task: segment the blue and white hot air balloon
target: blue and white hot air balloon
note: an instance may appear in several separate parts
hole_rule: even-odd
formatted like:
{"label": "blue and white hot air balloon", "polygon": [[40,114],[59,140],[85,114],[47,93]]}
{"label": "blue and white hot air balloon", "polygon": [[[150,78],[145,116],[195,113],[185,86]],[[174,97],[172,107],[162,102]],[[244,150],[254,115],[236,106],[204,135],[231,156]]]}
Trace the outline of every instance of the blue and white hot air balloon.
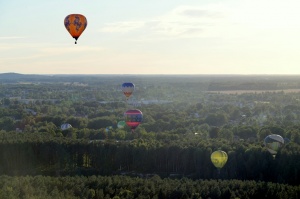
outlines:
{"label": "blue and white hot air balloon", "polygon": [[133,92],[135,88],[135,85],[133,83],[129,82],[126,82],[122,84],[122,91],[126,97],[127,101],[128,99],[131,95]]}

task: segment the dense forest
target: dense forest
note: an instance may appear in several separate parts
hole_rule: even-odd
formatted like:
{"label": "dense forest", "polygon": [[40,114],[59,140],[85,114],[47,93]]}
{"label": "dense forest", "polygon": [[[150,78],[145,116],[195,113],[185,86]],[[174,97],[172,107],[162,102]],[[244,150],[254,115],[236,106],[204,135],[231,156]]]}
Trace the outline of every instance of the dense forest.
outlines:
{"label": "dense forest", "polygon": [[[70,76],[56,75],[52,76],[9,74],[0,74],[0,152],[1,198],[17,198],[21,195],[27,198],[185,198],[297,198],[299,193],[300,173],[300,89],[300,81],[298,76],[187,76],[158,76],[102,75]],[[129,127],[117,128],[117,122],[124,120],[124,111],[135,108],[143,112],[143,121],[133,133]],[[263,144],[264,138],[272,133],[280,135],[287,140],[274,159]],[[210,160],[211,152],[221,149],[228,154],[228,161],[219,173]],[[121,90],[121,84],[128,80],[135,84],[135,91],[127,102]],[[65,122],[73,127],[65,130],[60,128]]]}
{"label": "dense forest", "polygon": [[91,176],[60,177],[40,176],[23,176],[19,177],[1,176],[0,181],[0,198],[43,198],[48,199],[52,198],[61,199],[67,198],[86,199],[98,199],[143,198],[160,199],[189,198],[193,199],[206,198],[221,198],[223,199],[238,198],[248,199],[253,198],[270,198],[274,199],[291,198],[298,198],[300,191],[300,187],[282,184],[258,181],[224,180],[192,180],[187,178],[175,179],[165,178],[163,179],[156,175],[149,178],[142,178],[123,176],[96,176]]}

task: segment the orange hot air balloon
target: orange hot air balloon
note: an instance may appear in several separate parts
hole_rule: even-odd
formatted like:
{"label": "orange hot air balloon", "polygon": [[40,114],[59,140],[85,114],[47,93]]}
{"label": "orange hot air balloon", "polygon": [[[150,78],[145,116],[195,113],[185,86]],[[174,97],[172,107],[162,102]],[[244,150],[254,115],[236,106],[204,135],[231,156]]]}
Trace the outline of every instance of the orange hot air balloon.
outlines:
{"label": "orange hot air balloon", "polygon": [[71,14],[67,16],[66,16],[64,20],[64,24],[66,28],[71,35],[75,40],[75,44],[77,44],[77,40],[85,29],[87,25],[87,21],[86,17],[80,14]]}

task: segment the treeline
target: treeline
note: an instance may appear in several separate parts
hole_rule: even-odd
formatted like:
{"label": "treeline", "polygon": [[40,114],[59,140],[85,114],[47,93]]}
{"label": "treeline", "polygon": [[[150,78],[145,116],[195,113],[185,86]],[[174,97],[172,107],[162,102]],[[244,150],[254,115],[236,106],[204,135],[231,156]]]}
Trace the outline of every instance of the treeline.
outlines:
{"label": "treeline", "polygon": [[[76,140],[57,138],[41,137],[40,134],[32,134],[29,140],[24,138],[8,139],[5,135],[1,135],[0,142],[0,175],[48,175],[52,176],[81,175],[108,175],[119,174],[139,176],[144,177],[148,175],[157,174],[163,177],[187,177],[193,179],[233,179],[263,181],[283,183],[291,184],[295,185],[300,183],[300,146],[295,143],[291,143],[284,146],[274,159],[268,151],[260,144],[250,143],[238,141],[233,143],[223,139],[214,139],[204,140],[197,138],[189,140],[176,140],[165,142],[156,140],[136,139],[129,141],[101,140],[96,141]],[[210,158],[211,153],[217,149],[221,149],[228,153],[228,161],[219,174],[217,169],[212,164]]]}
{"label": "treeline", "polygon": [[234,180],[193,180],[185,178],[180,179],[170,179],[168,178],[162,179],[158,176],[154,176],[150,178],[144,179],[136,177],[116,176],[97,176],[81,177],[77,176],[73,177],[58,177],[36,176],[35,177],[27,176],[12,177],[6,176],[0,176],[0,198],[27,198],[46,199],[51,198],[62,199],[66,198],[71,199],[126,199],[138,198],[145,199],[174,199],[178,198],[187,199],[235,199],[239,198],[248,199],[252,198],[295,199],[299,198],[300,192],[300,186],[294,186],[268,182],[262,182]]}

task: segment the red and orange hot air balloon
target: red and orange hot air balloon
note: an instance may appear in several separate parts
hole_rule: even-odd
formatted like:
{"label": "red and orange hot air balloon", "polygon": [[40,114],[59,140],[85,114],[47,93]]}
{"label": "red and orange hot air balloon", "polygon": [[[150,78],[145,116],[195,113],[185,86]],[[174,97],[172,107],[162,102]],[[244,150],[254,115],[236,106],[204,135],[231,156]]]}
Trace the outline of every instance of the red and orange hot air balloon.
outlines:
{"label": "red and orange hot air balloon", "polygon": [[64,24],[66,28],[71,35],[75,40],[75,44],[77,44],[77,40],[85,29],[86,29],[87,25],[87,21],[86,17],[80,14],[71,14],[67,16],[66,16],[64,20]]}

